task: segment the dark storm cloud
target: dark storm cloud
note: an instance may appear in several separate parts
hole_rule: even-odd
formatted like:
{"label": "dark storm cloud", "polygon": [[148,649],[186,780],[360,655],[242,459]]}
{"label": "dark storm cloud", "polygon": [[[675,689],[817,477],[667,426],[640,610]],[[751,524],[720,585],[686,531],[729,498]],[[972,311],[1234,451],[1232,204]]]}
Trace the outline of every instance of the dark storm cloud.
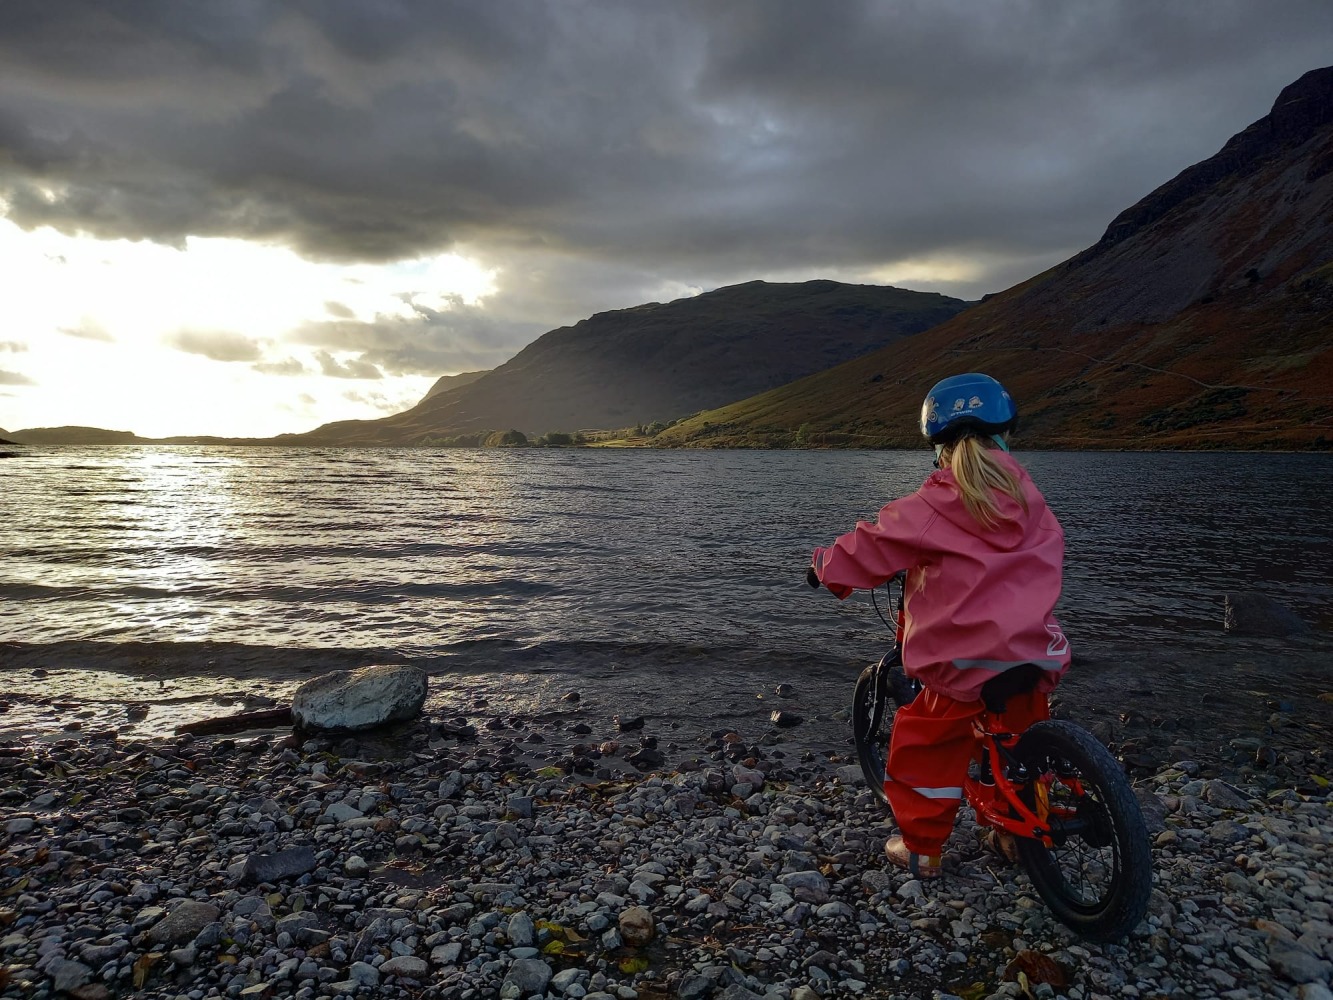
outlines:
{"label": "dark storm cloud", "polygon": [[469,344],[483,367],[530,333],[662,291],[798,273],[851,277],[904,257],[981,255],[991,269],[955,294],[996,290],[1094,242],[1113,216],[1266,112],[1282,86],[1327,60],[1333,8],[1326,0],[1068,3],[1063,0],[883,0],[620,3],[470,2],[42,2],[16,0],[0,5],[0,195],[15,223],[180,244],[188,233],[286,242],[313,258],[384,261],[456,248],[505,271],[487,309],[504,320],[437,315],[412,326],[354,324],[334,307],[318,335],[360,343],[368,362],[390,372],[419,370]]}

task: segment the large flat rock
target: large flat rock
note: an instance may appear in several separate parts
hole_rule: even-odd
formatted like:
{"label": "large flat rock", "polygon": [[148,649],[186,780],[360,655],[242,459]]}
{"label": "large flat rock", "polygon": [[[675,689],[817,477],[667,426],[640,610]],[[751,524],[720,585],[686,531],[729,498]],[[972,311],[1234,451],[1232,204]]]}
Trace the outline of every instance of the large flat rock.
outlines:
{"label": "large flat rock", "polygon": [[418,668],[407,664],[371,665],[357,670],[331,672],[301,685],[292,696],[292,719],[298,727],[325,730],[363,730],[389,723],[413,718],[420,714],[426,698],[428,686],[426,674]]}

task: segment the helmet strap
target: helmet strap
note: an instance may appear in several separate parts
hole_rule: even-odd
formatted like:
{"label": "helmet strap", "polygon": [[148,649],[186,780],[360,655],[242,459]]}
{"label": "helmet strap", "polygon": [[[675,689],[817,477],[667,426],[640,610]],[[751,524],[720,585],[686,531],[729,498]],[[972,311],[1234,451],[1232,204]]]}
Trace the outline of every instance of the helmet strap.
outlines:
{"label": "helmet strap", "polygon": [[934,444],[934,450],[935,456],[933,464],[936,469],[940,469],[940,457],[945,447],[943,444]]}
{"label": "helmet strap", "polygon": [[992,435],[991,438],[1004,452],[1008,453],[1010,450],[1006,441],[1004,440],[1002,435]]}

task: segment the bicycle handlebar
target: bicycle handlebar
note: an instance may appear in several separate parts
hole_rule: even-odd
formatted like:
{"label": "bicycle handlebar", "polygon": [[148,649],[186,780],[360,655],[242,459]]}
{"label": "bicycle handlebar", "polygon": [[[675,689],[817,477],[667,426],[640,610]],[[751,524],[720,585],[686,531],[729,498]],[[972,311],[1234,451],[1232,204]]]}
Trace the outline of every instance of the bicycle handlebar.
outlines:
{"label": "bicycle handlebar", "polygon": [[[805,580],[808,586],[814,589],[819,589],[822,584],[813,566],[809,566],[806,571]],[[905,583],[907,572],[904,570],[896,573],[885,582],[886,584],[895,583],[902,585]]]}

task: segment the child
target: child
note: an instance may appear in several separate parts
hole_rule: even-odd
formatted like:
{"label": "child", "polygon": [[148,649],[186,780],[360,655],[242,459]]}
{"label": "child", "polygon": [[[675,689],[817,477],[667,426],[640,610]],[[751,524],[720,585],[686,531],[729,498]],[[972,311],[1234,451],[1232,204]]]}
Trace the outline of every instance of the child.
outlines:
{"label": "child", "polygon": [[814,550],[812,574],[841,600],[855,590],[879,587],[898,571],[906,570],[903,654],[905,670],[925,688],[895,715],[884,786],[900,832],[884,846],[889,861],[922,877],[938,877],[943,846],[951,831],[974,746],[973,721],[982,713],[981,686],[1001,673],[1030,663],[1039,669],[1036,686],[1009,699],[1003,719],[1014,733],[1048,716],[1047,695],[1071,663],[1069,645],[1051,612],[1061,592],[1064,532],[1025,470],[1008,454],[1007,438],[1017,419],[1016,405],[1001,385],[987,375],[972,373],[946,378],[931,389],[921,409],[921,431],[935,447],[937,469],[917,492],[885,505],[874,524],[863,521],[828,547]]}

